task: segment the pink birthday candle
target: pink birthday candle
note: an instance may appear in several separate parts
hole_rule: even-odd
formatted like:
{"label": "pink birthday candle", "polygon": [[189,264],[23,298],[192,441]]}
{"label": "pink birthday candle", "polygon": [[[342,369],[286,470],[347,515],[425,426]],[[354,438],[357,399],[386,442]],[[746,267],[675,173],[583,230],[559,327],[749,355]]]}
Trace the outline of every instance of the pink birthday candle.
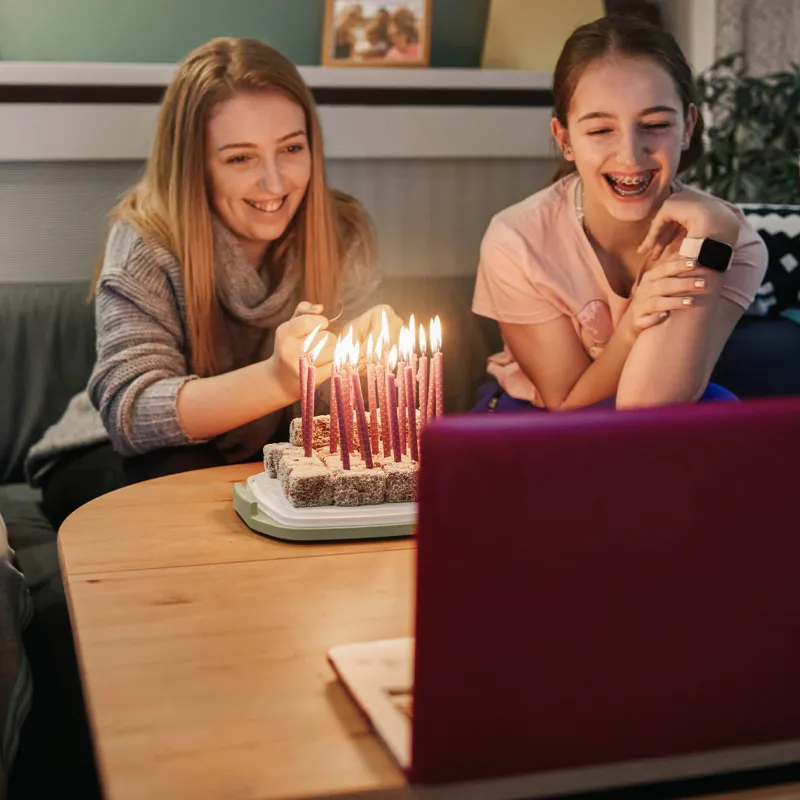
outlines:
{"label": "pink birthday candle", "polygon": [[330,429],[329,448],[332,455],[337,452],[339,440],[339,426],[337,397],[334,388],[333,378],[339,371],[338,360],[341,347],[341,337],[339,337],[335,346],[333,370],[330,389]]}
{"label": "pink birthday candle", "polygon": [[424,428],[428,417],[427,413],[428,395],[428,359],[426,354],[427,345],[424,328],[420,323],[419,334],[419,339],[421,355],[419,361],[417,376],[419,383],[419,400],[420,422],[420,429]]}
{"label": "pink birthday candle", "polygon": [[397,348],[393,345],[389,358],[387,373],[387,391],[389,402],[389,413],[392,436],[392,445],[395,463],[402,461],[399,440],[398,408],[394,370],[397,359]]}
{"label": "pink birthday candle", "polygon": [[371,452],[369,432],[367,424],[362,391],[358,373],[355,369],[352,373],[352,381],[353,391],[355,398],[355,407],[358,431],[362,456],[368,469],[372,469],[374,465]]}
{"label": "pink birthday candle", "polygon": [[[342,388],[342,376],[339,370],[333,375],[333,386],[336,399],[339,426],[340,430],[346,430],[345,423],[344,398]],[[342,465],[345,470],[350,470],[350,466],[349,449],[346,435],[341,435],[341,455]]]}
{"label": "pink birthday candle", "polygon": [[427,409],[427,422],[430,422],[435,416],[435,371],[433,354],[435,355],[434,347],[436,340],[436,330],[434,321],[431,319],[429,328],[430,336],[430,343],[432,352],[432,356],[430,360],[429,371]]}
{"label": "pink birthday candle", "polygon": [[407,343],[409,350],[407,355],[414,379],[412,383],[412,391],[410,396],[412,397],[411,405],[416,406],[417,400],[417,388],[416,381],[418,357],[416,351],[416,338],[415,319],[413,314],[411,314],[407,337]]}
{"label": "pink birthday candle", "polygon": [[407,402],[405,388],[404,372],[405,364],[404,360],[397,363],[396,380],[398,399],[397,403],[398,407],[399,431],[399,444],[400,450],[404,455],[406,452],[406,408]]}
{"label": "pink birthday candle", "polygon": [[436,396],[435,405],[436,414],[437,418],[443,415],[443,365],[442,342],[442,333],[441,324],[438,315],[435,319],[437,337],[436,344],[436,353],[434,357],[435,393]]}
{"label": "pink birthday candle", "polygon": [[[309,410],[308,382],[309,362],[306,354],[313,341],[322,326],[318,324],[304,341],[299,362],[300,393],[301,411],[301,422],[304,438],[304,449],[308,449],[305,441],[306,429],[310,430],[313,423],[313,392],[312,390],[311,407]],[[310,457],[310,452],[305,454]]]}
{"label": "pink birthday candle", "polygon": [[303,434],[304,455],[310,458],[312,454],[313,438],[313,424],[315,403],[316,369],[315,363],[326,341],[327,337],[326,335],[311,352],[308,359],[306,403],[307,407],[307,415],[304,421]]}
{"label": "pink birthday candle", "polygon": [[377,396],[375,383],[376,375],[376,366],[374,362],[373,337],[371,333],[368,338],[367,349],[367,378],[368,398],[370,414],[369,425],[371,449],[375,454],[379,453],[378,416],[377,405]]}
{"label": "pink birthday candle", "polygon": [[[408,432],[410,448],[410,456],[413,461],[419,461],[419,457],[418,440],[416,422],[416,408],[413,401],[407,404],[407,414]],[[404,368],[404,377],[406,385],[406,394],[407,398],[413,398],[413,394],[414,372],[412,366],[409,365]]]}

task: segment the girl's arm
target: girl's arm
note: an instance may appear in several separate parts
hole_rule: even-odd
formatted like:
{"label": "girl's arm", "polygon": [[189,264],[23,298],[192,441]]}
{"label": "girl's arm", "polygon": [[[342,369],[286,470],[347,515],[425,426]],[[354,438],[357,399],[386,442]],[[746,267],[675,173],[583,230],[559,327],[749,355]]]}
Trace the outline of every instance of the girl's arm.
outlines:
{"label": "girl's arm", "polygon": [[530,325],[500,324],[506,342],[523,371],[535,385],[549,409],[568,409],[588,406],[618,394],[619,383],[634,350],[645,333],[663,327],[665,320],[692,316],[696,313],[694,297],[690,299],[692,307],[684,305],[688,296],[701,296],[708,290],[706,284],[697,285],[698,276],[694,267],[683,259],[672,259],[656,265],[643,276],[614,333],[598,358],[593,362],[586,353],[572,323],[565,315],[552,321]]}
{"label": "girl's arm", "polygon": [[763,278],[767,260],[766,247],[758,235],[726,205],[715,198],[686,189],[667,200],[654,221],[650,234],[643,244],[643,250],[665,224],[676,223],[692,238],[710,237],[730,244],[735,248],[732,262],[727,272],[723,274],[699,267],[695,272],[706,280],[707,291],[696,299],[696,308],[692,314],[673,315],[662,325],[645,332],[637,339],[622,374],[617,395],[617,406],[623,408],[660,405],[696,400],[703,394],[714,367],[729,337]]}
{"label": "girl's arm", "polygon": [[690,314],[676,314],[656,328],[642,333],[633,346],[620,378],[616,404],[618,408],[626,408],[656,406],[697,400],[703,394],[713,369],[727,340],[743,312],[739,306],[719,296],[723,276],[708,269],[699,270],[710,289],[695,301],[696,309]]}
{"label": "girl's arm", "polygon": [[593,362],[587,354],[569,318],[563,315],[553,321],[535,324],[516,324],[500,323],[504,341],[522,370],[537,388],[547,408],[564,410],[592,405],[614,395],[623,368],[635,340],[633,328],[626,322],[618,327],[598,358]]}

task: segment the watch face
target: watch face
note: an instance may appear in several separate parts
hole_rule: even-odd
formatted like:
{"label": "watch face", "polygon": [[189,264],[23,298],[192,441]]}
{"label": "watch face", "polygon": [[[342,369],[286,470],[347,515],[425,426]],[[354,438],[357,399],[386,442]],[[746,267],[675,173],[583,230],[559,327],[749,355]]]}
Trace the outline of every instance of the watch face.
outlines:
{"label": "watch face", "polygon": [[709,238],[703,240],[697,259],[697,262],[702,266],[721,272],[726,271],[730,263],[733,253],[733,248],[728,244]]}

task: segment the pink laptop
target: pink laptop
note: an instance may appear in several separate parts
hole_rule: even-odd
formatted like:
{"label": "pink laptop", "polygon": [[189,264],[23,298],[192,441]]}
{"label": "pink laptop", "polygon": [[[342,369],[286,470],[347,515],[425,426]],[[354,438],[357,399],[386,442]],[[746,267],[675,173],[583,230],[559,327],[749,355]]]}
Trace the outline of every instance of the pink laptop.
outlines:
{"label": "pink laptop", "polygon": [[445,418],[424,432],[418,526],[417,622],[415,639],[347,645],[331,650],[330,661],[412,781],[422,783],[478,782],[484,797],[540,796],[800,763],[800,445],[800,399],[699,405],[630,412],[599,411],[553,414],[492,414]]}

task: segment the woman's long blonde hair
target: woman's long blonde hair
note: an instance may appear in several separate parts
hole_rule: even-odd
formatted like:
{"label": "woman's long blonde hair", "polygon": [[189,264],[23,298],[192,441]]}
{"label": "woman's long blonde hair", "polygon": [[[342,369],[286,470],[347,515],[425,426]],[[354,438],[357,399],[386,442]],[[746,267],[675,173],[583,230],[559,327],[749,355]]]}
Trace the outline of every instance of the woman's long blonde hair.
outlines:
{"label": "woman's long blonde hair", "polygon": [[[339,295],[343,254],[355,238],[361,239],[369,250],[370,231],[360,207],[353,199],[327,187],[321,129],[313,97],[295,66],[276,50],[257,40],[242,38],[217,38],[194,50],[181,62],[161,104],[152,149],[143,178],[125,195],[111,213],[112,220],[124,220],[132,224],[145,240],[162,246],[177,258],[183,270],[191,368],[199,375],[215,374],[214,325],[219,309],[217,298],[212,229],[206,175],[206,125],[213,108],[236,94],[270,89],[283,91],[304,109],[311,160],[311,177],[305,197],[282,239],[272,245],[272,256],[279,259],[291,252],[304,268],[304,299],[331,308]],[[102,263],[95,274],[91,292],[95,292]]]}

